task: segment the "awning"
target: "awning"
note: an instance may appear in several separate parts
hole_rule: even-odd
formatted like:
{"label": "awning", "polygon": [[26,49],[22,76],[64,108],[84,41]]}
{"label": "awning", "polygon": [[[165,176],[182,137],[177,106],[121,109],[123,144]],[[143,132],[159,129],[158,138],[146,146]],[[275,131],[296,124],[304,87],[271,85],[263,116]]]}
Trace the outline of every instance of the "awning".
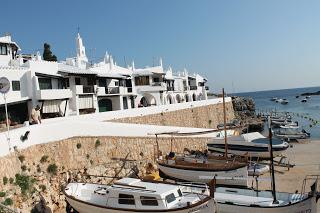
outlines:
{"label": "awning", "polygon": [[128,77],[117,73],[100,73],[96,76],[106,78],[121,79],[125,79]]}

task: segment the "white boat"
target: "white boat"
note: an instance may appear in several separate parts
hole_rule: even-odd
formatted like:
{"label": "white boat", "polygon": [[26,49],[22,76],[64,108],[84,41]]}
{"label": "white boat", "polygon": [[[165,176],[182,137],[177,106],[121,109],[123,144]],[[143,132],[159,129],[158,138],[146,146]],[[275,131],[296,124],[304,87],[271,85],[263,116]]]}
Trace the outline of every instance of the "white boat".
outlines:
{"label": "white boat", "polygon": [[299,127],[298,122],[288,122],[286,123],[282,123],[284,124],[280,125],[280,128],[285,129],[298,129]]}
{"label": "white boat", "polygon": [[269,100],[273,101],[276,101],[277,99],[278,98],[274,97]]}
{"label": "white boat", "polygon": [[[269,139],[265,137],[261,134],[257,132],[252,132],[254,133],[249,133],[238,136],[234,136],[228,137],[228,153],[239,156],[249,156],[255,158],[270,158],[269,149]],[[210,151],[216,152],[223,153],[225,152],[224,139],[222,138],[215,138],[207,143],[208,149]],[[286,151],[289,146],[289,144],[278,139],[273,139],[273,143],[272,147],[275,158],[276,157],[282,154]]]}
{"label": "white boat", "polygon": [[279,138],[287,141],[299,139],[305,139],[310,138],[310,133],[306,132],[304,129],[300,130],[299,128],[281,128],[277,130],[274,130],[274,135]]}
{"label": "white boat", "polygon": [[245,162],[239,162],[235,160],[216,159],[208,159],[208,157],[202,156],[196,156],[188,155],[186,156],[177,156],[173,159],[159,160],[157,162],[161,177],[184,181],[196,182],[207,183],[212,180],[213,177],[218,177],[216,180],[216,184],[221,185],[248,186],[247,179],[248,178],[247,163]]}
{"label": "white boat", "polygon": [[284,105],[289,103],[290,102],[286,99],[282,99],[282,101],[280,103]]}
{"label": "white boat", "polygon": [[132,212],[150,212],[148,213],[159,212],[187,213],[191,212],[208,213],[216,212],[216,203],[211,192],[215,191],[203,186],[188,184],[172,184],[161,182],[148,182],[132,178],[124,178],[111,185],[107,185],[87,183],[69,183],[65,188],[64,193],[69,207],[80,213],[109,213]]}
{"label": "white boat", "polygon": [[263,191],[250,189],[246,189],[223,187],[217,187],[215,194],[216,201],[218,202],[217,211],[223,213],[254,213],[258,212],[269,213],[301,213],[299,212],[308,213],[317,213],[317,202],[319,195],[316,190],[317,180],[311,188],[313,189],[309,192],[295,193],[275,192],[276,202],[274,202],[274,198],[271,191]]}
{"label": "white boat", "polygon": [[307,102],[307,99],[302,99],[301,102],[305,102],[303,103]]}
{"label": "white boat", "polygon": [[264,174],[270,171],[270,167],[268,165],[255,163],[249,163],[248,168],[248,175],[251,176],[259,176]]}

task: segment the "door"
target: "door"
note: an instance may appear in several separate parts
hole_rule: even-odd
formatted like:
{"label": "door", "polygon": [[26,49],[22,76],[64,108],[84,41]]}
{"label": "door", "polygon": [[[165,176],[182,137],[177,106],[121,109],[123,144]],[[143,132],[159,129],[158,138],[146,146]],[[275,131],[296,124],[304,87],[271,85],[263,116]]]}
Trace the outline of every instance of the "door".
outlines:
{"label": "door", "polygon": [[99,112],[113,111],[112,110],[112,101],[109,99],[102,99],[98,101]]}

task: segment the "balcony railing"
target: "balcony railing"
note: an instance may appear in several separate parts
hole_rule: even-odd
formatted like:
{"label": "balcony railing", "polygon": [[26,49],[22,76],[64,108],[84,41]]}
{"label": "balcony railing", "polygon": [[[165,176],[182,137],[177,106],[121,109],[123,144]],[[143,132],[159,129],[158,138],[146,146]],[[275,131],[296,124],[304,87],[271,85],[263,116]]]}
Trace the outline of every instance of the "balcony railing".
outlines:
{"label": "balcony railing", "polygon": [[167,91],[174,91],[174,87],[167,86]]}
{"label": "balcony railing", "polygon": [[205,86],[205,90],[209,90],[209,86]]}
{"label": "balcony railing", "polygon": [[154,82],[153,81],[152,86],[164,86],[164,82]]}
{"label": "balcony railing", "polygon": [[105,93],[108,94],[119,94],[120,92],[119,87],[105,87]]}
{"label": "balcony railing", "polygon": [[197,90],[197,86],[190,86],[190,90]]}
{"label": "balcony railing", "polygon": [[94,86],[83,86],[83,93],[94,93]]}

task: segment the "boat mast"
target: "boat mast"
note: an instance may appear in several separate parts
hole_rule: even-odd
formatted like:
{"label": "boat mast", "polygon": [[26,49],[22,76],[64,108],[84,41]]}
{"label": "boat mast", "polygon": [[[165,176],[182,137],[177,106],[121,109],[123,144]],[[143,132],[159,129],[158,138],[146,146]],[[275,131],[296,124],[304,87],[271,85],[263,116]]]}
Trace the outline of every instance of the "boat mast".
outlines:
{"label": "boat mast", "polygon": [[224,133],[225,149],[225,157],[227,160],[228,152],[227,136],[226,125],[226,116],[225,101],[225,95],[224,88],[222,88],[222,94],[223,102],[223,106],[224,122]]}
{"label": "boat mast", "polygon": [[272,137],[271,122],[271,118],[269,115],[268,120],[269,136],[269,146],[270,154],[271,168],[272,184],[272,190],[273,200],[273,204],[277,204],[279,203],[276,198],[275,180],[274,169],[273,153],[272,144]]}

